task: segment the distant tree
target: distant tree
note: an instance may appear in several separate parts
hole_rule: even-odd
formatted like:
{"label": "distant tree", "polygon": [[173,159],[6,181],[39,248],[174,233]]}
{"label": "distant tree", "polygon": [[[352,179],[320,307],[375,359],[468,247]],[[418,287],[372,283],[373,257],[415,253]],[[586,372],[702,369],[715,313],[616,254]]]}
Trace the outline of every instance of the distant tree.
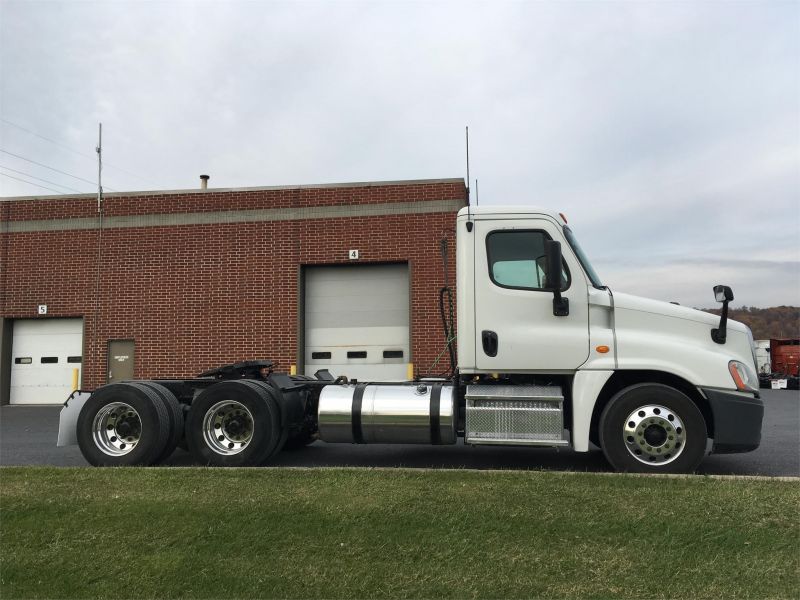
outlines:
{"label": "distant tree", "polygon": [[[767,308],[760,308],[743,306],[739,308],[729,308],[729,318],[742,322],[752,329],[754,339],[789,338],[800,338],[800,307],[788,306],[782,306]],[[722,309],[700,309],[714,314],[719,315]]]}

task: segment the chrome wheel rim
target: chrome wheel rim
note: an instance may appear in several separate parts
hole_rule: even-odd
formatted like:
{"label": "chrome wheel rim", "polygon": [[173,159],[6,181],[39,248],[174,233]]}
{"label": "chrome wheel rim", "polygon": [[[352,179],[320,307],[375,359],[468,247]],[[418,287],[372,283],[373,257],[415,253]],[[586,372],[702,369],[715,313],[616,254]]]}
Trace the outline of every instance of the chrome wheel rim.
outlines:
{"label": "chrome wheel rim", "polygon": [[231,400],[224,400],[213,405],[206,413],[203,420],[203,433],[206,444],[215,452],[222,455],[234,455],[244,451],[252,439],[254,427],[254,420],[248,408],[239,402]]}
{"label": "chrome wheel rim", "polygon": [[659,466],[671,463],[683,452],[686,442],[686,433],[684,424],[677,413],[661,405],[646,405],[638,408],[632,412],[624,422],[622,435],[625,446],[629,453],[638,461],[645,464]]}
{"label": "chrome wheel rim", "polygon": [[111,456],[121,456],[130,453],[136,446],[140,440],[142,429],[141,419],[137,411],[129,404],[122,402],[113,402],[100,409],[94,418],[92,427],[94,444],[104,453]]}

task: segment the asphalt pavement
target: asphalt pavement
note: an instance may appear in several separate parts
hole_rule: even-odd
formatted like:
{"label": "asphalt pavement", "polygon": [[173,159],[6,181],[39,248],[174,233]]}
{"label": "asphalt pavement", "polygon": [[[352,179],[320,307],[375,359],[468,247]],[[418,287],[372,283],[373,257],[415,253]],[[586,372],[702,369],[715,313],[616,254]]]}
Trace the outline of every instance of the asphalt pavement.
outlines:
{"label": "asphalt pavement", "polygon": [[[452,446],[400,445],[355,445],[317,442],[301,450],[282,452],[270,463],[277,466],[329,466],[497,469],[538,469],[568,471],[610,471],[601,451],[579,453],[562,449],[486,446],[468,447],[461,442]],[[762,444],[756,451],[744,454],[712,455],[705,458],[698,471],[702,474],[764,475],[771,476],[800,476],[800,392],[785,390],[761,390],[766,409],[762,433]],[[0,465],[30,465],[87,466],[77,446],[57,447],[56,442],[60,407],[46,406],[2,406],[0,410]],[[191,454],[178,449],[165,464],[176,466],[194,465]]]}

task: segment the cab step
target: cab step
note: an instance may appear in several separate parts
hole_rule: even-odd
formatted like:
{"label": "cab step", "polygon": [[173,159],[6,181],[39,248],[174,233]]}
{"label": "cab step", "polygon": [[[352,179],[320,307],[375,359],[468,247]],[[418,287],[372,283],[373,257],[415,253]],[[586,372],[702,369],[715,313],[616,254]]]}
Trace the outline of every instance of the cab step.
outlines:
{"label": "cab step", "polygon": [[563,405],[564,397],[560,386],[514,386],[492,385],[469,385],[466,391],[466,420],[465,443],[470,444],[503,445],[523,445],[568,446],[569,441],[564,430]]}

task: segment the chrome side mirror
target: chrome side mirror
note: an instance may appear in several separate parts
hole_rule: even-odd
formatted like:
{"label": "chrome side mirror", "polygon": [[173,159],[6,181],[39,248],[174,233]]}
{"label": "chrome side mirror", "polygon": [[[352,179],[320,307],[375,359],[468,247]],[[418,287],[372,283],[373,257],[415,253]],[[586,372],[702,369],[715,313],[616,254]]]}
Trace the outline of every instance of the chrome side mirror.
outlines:
{"label": "chrome side mirror", "polygon": [[734,298],[732,290],[729,286],[717,285],[713,289],[715,296],[716,301],[721,303],[726,302],[732,301]]}

